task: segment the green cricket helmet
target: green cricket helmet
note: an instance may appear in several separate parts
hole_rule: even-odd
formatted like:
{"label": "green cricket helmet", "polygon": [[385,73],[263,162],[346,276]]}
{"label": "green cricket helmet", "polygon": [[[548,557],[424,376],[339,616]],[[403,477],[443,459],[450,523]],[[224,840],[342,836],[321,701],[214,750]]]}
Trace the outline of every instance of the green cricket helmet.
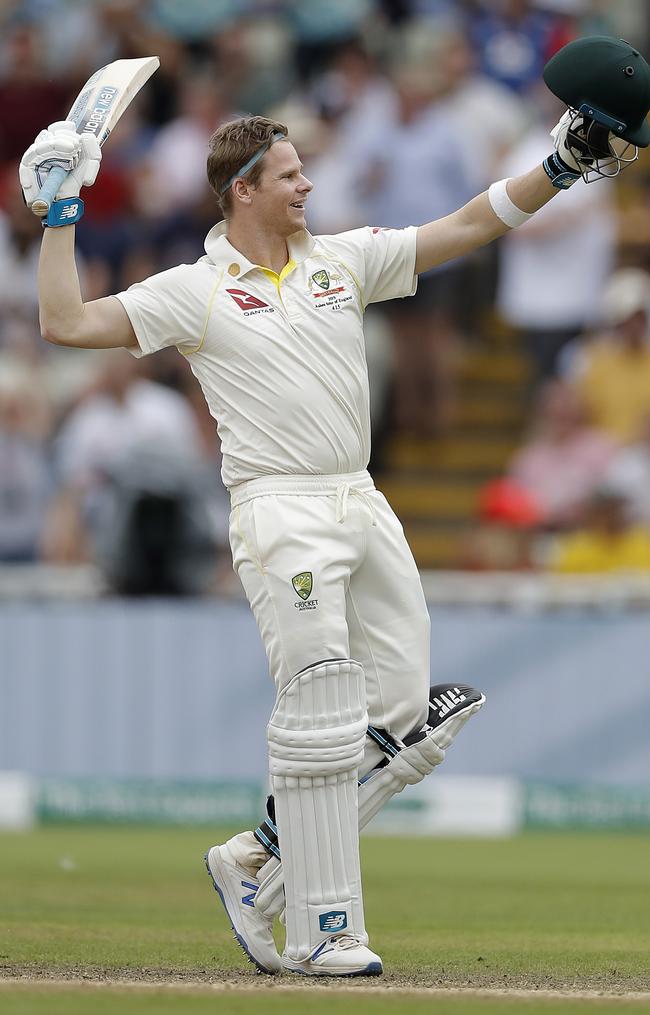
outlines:
{"label": "green cricket helmet", "polygon": [[566,143],[581,169],[582,178],[587,182],[599,177],[614,177],[638,157],[638,148],[650,145],[650,127],[646,121],[650,105],[650,68],[642,55],[624,40],[602,36],[592,36],[573,41],[557,52],[545,66],[543,78],[550,90],[568,105],[571,119],[566,135]]}
{"label": "green cricket helmet", "polygon": [[640,52],[623,40],[604,36],[592,36],[573,41],[558,51],[545,66],[543,78],[550,90],[570,107],[606,126],[616,135],[637,146],[644,147],[650,145],[650,125],[645,121],[650,107],[650,67]]}

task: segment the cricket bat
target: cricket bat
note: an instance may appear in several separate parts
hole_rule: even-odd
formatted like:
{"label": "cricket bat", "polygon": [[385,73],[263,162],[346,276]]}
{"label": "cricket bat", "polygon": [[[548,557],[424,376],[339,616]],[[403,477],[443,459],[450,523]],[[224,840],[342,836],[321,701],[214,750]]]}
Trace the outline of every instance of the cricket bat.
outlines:
{"label": "cricket bat", "polygon": [[[78,134],[93,133],[101,146],[106,141],[116,123],[142,86],[159,66],[159,57],[142,58],[117,60],[97,70],[88,80],[77,97],[66,119],[74,121]],[[33,202],[31,209],[39,218],[46,215],[55,196],[68,173],[67,169],[57,166],[51,169],[37,199]]]}

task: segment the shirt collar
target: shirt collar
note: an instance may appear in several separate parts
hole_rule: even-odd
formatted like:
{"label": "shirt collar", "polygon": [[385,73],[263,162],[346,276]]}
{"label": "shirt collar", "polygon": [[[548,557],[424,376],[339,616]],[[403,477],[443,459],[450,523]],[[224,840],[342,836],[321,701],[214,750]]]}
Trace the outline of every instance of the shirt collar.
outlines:
{"label": "shirt collar", "polygon": [[[218,266],[223,268],[232,278],[240,278],[250,271],[259,267],[250,261],[230,243],[226,235],[227,225],[225,220],[212,227],[206,237],[205,242],[205,248],[208,259]],[[298,263],[306,258],[314,248],[315,240],[307,230],[300,230],[287,238],[287,245],[290,259]]]}

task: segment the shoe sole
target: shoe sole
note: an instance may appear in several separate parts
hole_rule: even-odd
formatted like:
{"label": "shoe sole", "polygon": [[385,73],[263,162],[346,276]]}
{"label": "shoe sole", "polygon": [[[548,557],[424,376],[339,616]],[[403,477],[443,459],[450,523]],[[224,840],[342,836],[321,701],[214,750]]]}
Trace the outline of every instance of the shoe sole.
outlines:
{"label": "shoe sole", "polygon": [[226,899],[222,890],[212,871],[209,861],[209,850],[204,856],[204,860],[207,872],[214,888],[218,895],[222,903],[232,929],[235,939],[240,946],[248,960],[256,967],[257,971],[265,975],[272,976],[276,975],[280,971],[271,970],[262,965],[259,961],[252,953],[249,948],[245,938],[237,931],[227,904]]}
{"label": "shoe sole", "polygon": [[348,978],[364,976],[379,976],[383,974],[383,965],[378,962],[372,962],[362,969],[347,972],[317,971],[312,972],[300,969],[294,969],[284,965],[284,971],[294,974],[308,976],[315,976],[335,978]]}

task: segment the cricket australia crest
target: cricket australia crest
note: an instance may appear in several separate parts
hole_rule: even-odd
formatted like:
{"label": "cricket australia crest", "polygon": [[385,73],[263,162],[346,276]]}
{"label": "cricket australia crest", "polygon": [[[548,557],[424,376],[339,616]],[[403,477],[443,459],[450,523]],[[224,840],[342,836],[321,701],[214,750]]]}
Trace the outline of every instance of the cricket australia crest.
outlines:
{"label": "cricket australia crest", "polygon": [[317,286],[318,285],[323,291],[329,289],[330,285],[330,278],[328,273],[325,269],[321,269],[312,274],[311,278]]}
{"label": "cricket australia crest", "polygon": [[312,572],[303,572],[298,574],[291,579],[293,588],[299,597],[303,600],[307,600],[311,594],[313,586],[313,579]]}
{"label": "cricket australia crest", "polygon": [[351,303],[353,298],[344,283],[342,274],[333,268],[329,271],[325,269],[319,269],[309,276],[308,285],[309,292],[312,298],[314,308],[319,310],[326,307],[332,310],[340,311],[346,303]]}

